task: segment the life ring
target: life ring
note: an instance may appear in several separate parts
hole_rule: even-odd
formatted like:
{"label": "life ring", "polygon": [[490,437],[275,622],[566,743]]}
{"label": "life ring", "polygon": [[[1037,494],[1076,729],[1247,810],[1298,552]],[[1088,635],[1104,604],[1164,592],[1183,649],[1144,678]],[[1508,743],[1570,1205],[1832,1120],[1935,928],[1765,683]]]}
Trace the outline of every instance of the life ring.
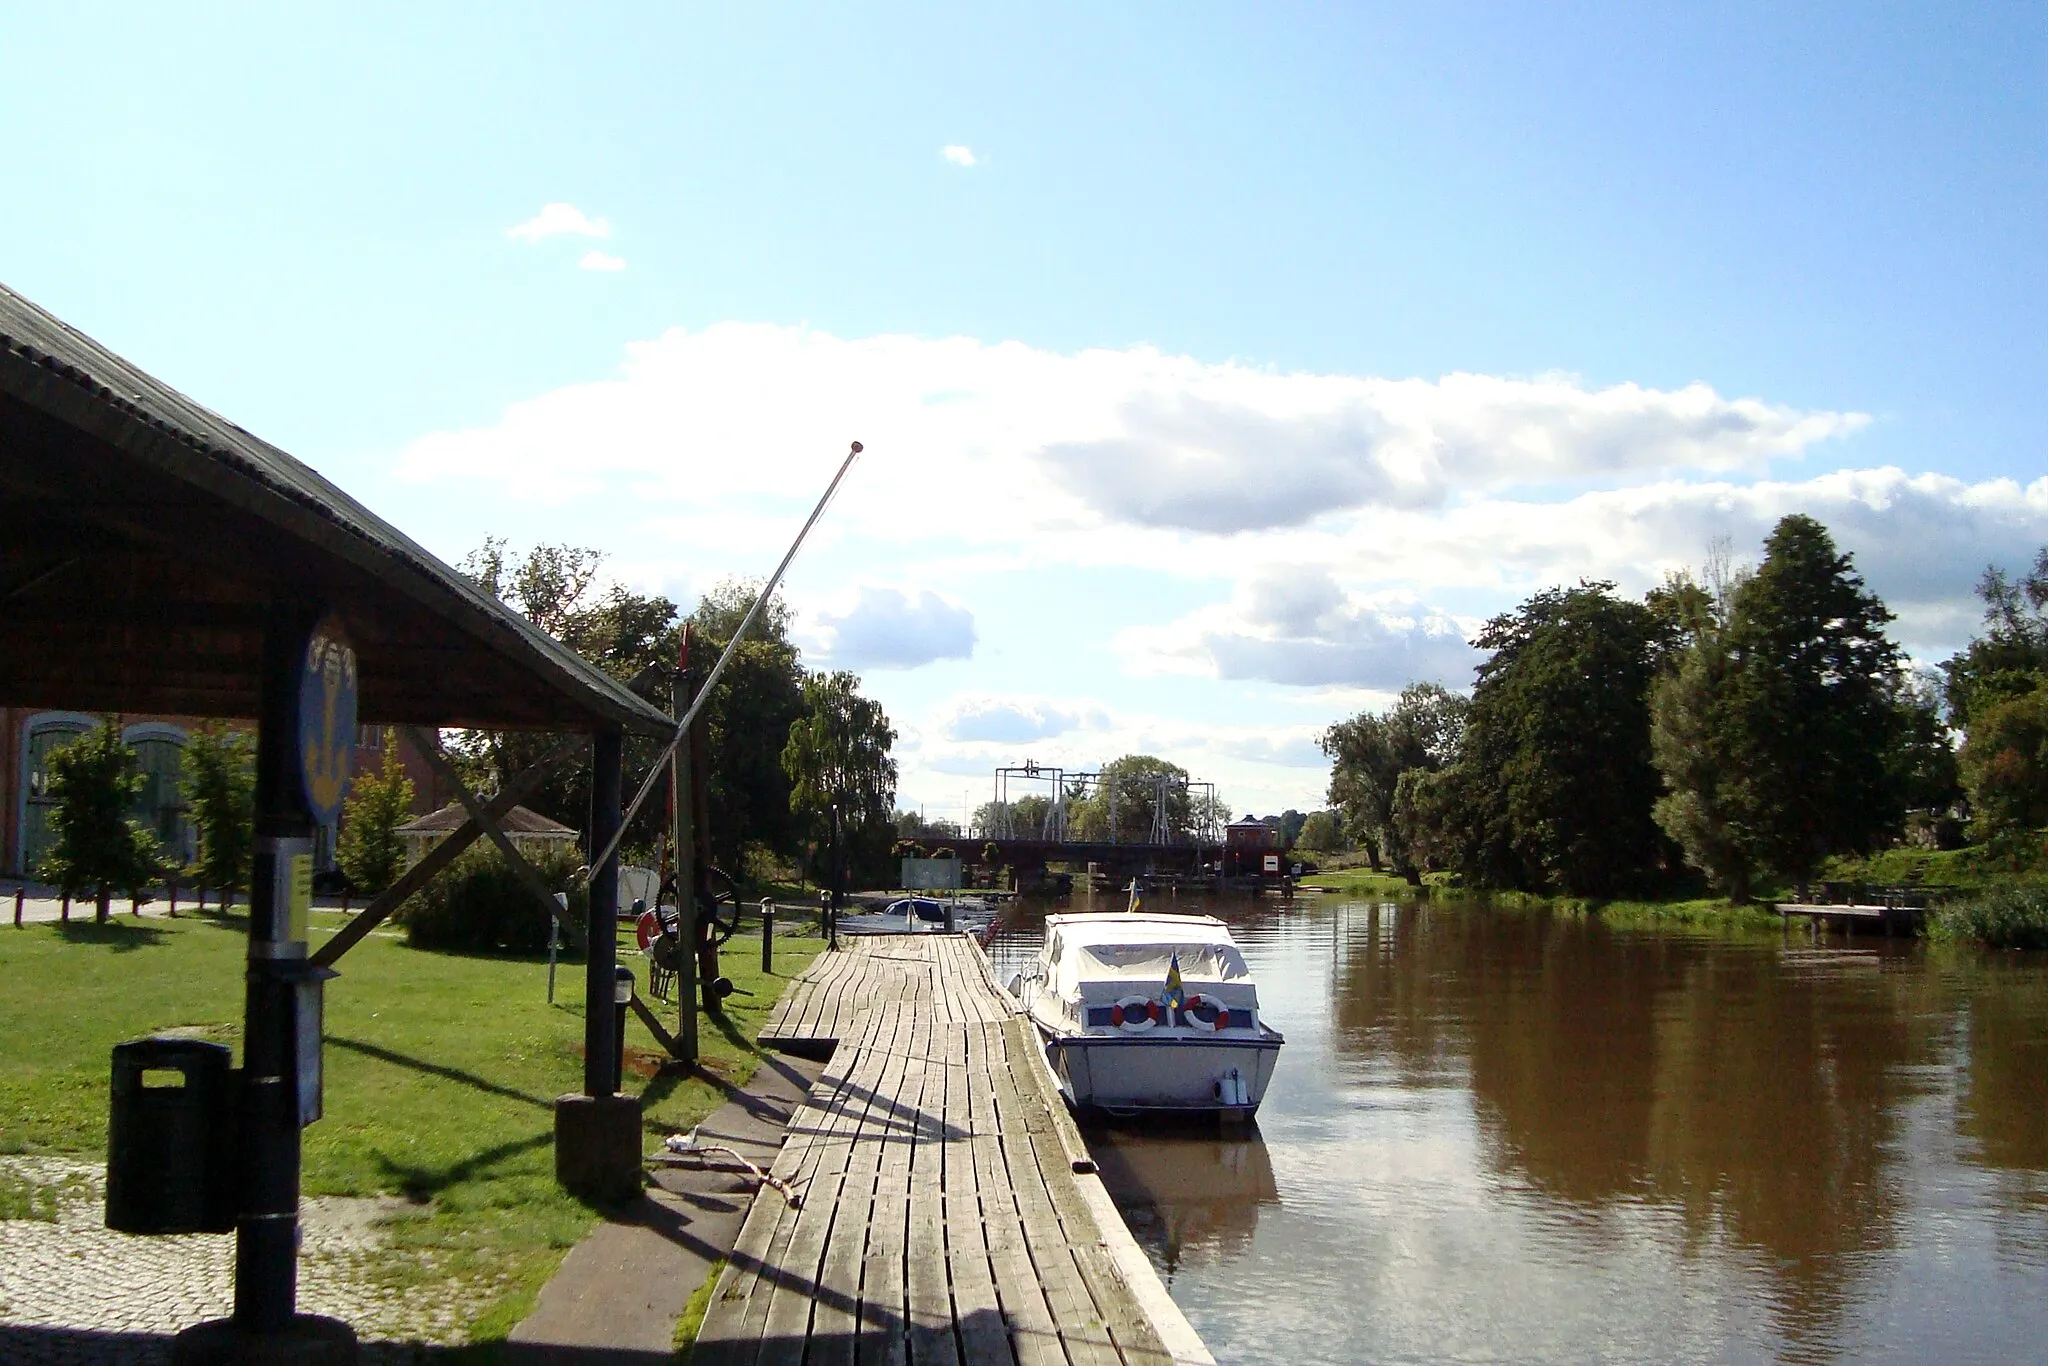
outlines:
{"label": "life ring", "polygon": [[[1230,1011],[1221,1002],[1196,993],[1188,997],[1180,1012],[1181,1022],[1200,1031],[1213,1033],[1218,1028],[1230,1028]],[[1206,1007],[1211,1013],[1206,1020],[1198,1011]]]}
{"label": "life ring", "polygon": [[642,913],[636,920],[636,935],[640,951],[646,952],[655,939],[661,934],[662,928],[656,912],[649,910]]}
{"label": "life ring", "polygon": [[1129,995],[1115,1002],[1111,1008],[1111,1024],[1128,1032],[1143,1032],[1152,1029],[1157,1023],[1160,1012],[1157,1002],[1140,995]]}

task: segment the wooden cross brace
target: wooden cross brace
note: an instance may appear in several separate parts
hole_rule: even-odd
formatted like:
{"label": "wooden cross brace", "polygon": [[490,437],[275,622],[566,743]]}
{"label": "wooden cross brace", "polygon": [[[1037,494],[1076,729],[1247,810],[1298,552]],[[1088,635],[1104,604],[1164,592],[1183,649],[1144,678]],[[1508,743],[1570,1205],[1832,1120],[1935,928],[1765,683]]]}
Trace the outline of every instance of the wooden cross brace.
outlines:
{"label": "wooden cross brace", "polygon": [[452,782],[469,818],[410,868],[389,888],[379,895],[309,959],[313,966],[330,966],[471,845],[481,835],[490,834],[522,877],[522,881],[546,900],[551,915],[558,911],[558,904],[530,865],[513,849],[497,822],[537,789],[549,769],[588,742],[582,735],[566,737],[531,767],[512,780],[487,804],[480,803],[455,774],[434,736],[412,727],[404,728],[437,774]]}

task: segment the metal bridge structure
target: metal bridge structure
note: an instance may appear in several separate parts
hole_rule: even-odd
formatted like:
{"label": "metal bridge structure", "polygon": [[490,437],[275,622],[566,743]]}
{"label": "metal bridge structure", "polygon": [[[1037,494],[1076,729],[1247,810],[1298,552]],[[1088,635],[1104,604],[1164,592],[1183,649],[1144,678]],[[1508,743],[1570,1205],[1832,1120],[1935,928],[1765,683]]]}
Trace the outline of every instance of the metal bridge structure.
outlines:
{"label": "metal bridge structure", "polygon": [[987,819],[967,825],[959,853],[970,863],[998,861],[1016,869],[1026,879],[1050,863],[1094,864],[1111,873],[1200,872],[1206,863],[1220,856],[1227,817],[1217,800],[1214,783],[1168,774],[1140,777],[1026,763],[996,769],[993,802],[984,809]]}

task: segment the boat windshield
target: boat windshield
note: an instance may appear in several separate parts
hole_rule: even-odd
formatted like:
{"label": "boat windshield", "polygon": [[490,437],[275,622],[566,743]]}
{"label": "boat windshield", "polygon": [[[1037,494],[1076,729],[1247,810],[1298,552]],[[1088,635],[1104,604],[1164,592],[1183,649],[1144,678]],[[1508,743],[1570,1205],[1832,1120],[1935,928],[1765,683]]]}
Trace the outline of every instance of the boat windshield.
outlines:
{"label": "boat windshield", "polygon": [[1249,980],[1250,971],[1235,944],[1190,942],[1142,943],[1119,942],[1072,945],[1055,959],[1053,988],[1066,997],[1077,996],[1084,982],[1164,982],[1177,955],[1183,981],[1213,983]]}

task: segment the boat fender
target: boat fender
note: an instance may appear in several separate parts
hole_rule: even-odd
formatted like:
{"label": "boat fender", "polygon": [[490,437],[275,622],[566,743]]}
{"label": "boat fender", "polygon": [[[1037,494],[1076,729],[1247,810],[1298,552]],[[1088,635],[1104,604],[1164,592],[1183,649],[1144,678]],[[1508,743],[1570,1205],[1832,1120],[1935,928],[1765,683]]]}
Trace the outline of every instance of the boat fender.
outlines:
{"label": "boat fender", "polygon": [[[1195,994],[1188,998],[1180,1013],[1182,1022],[1202,1032],[1213,1032],[1218,1029],[1231,1027],[1229,1009],[1221,1003],[1201,994]],[[1199,1005],[1213,1006],[1214,1016],[1206,1021],[1196,1012]]]}
{"label": "boat fender", "polygon": [[1157,1003],[1139,995],[1131,995],[1120,999],[1111,1007],[1111,1024],[1128,1032],[1142,1032],[1150,1029],[1155,1025],[1158,1008]]}

